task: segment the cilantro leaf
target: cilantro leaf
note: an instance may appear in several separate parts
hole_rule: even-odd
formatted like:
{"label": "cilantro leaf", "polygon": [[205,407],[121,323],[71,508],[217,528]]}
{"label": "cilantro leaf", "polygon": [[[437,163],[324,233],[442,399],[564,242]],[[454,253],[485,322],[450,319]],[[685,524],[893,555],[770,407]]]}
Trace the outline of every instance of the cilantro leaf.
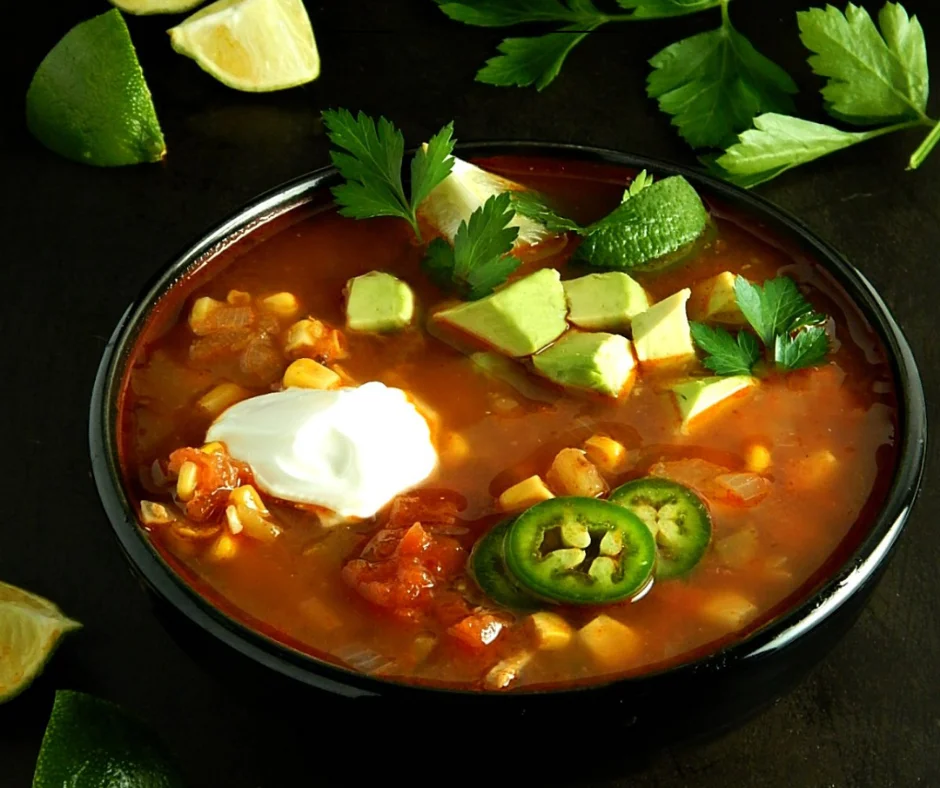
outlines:
{"label": "cilantro leaf", "polygon": [[498,86],[526,86],[534,84],[539,92],[549,85],[557,76],[567,56],[573,48],[585,38],[595,25],[566,27],[557,32],[530,38],[507,38],[497,47],[501,54],[489,59],[476,76],[477,81]]}
{"label": "cilantro leaf", "polygon": [[628,10],[633,10],[632,18],[639,19],[658,19],[685,15],[712,8],[717,7],[721,4],[720,0],[616,0],[619,6]]}
{"label": "cilantro leaf", "polygon": [[449,176],[453,167],[454,160],[451,155],[454,145],[452,137],[453,133],[453,121],[445,126],[417,151],[411,163],[411,205],[416,208],[436,186]]}
{"label": "cilantro leaf", "polygon": [[815,8],[797,14],[802,42],[814,53],[808,62],[816,73],[829,79],[822,91],[829,113],[841,120],[858,125],[925,118],[929,79],[924,33],[916,17],[910,17],[900,4],[887,3],[879,14],[880,33],[866,10],[849,2],[844,14],[831,5],[823,9]]}
{"label": "cilantro leaf", "polygon": [[505,192],[491,197],[479,208],[472,213],[469,220],[461,223],[455,236],[453,248],[440,237],[429,244],[422,266],[429,277],[444,289],[449,289],[470,300],[476,300],[492,292],[494,288],[503,283],[520,264],[520,260],[509,253],[518,234],[518,228],[509,224],[514,216],[509,193]]}
{"label": "cilantro leaf", "polygon": [[506,0],[435,0],[442,11],[450,18],[469,25],[489,27],[499,27],[534,22],[559,22],[584,24],[604,17],[589,0]]}
{"label": "cilantro leaf", "polygon": [[824,327],[819,325],[814,325],[802,328],[794,334],[787,332],[777,335],[774,346],[774,354],[775,360],[779,367],[787,371],[791,371],[820,363],[829,351],[829,339]]}
{"label": "cilantro leaf", "polygon": [[527,191],[516,191],[511,193],[511,200],[512,206],[516,213],[531,219],[541,224],[551,232],[574,232],[582,234],[587,230],[574,221],[559,215],[544,202],[540,196],[533,192]]}
{"label": "cilantro leaf", "polygon": [[624,202],[630,198],[635,196],[653,183],[653,176],[648,174],[645,169],[637,174],[624,193],[621,202]]}
{"label": "cilantro leaf", "polygon": [[777,335],[788,331],[793,326],[798,325],[816,315],[812,307],[801,293],[792,279],[782,276],[766,281],[763,286],[754,285],[742,276],[737,276],[735,280],[735,292],[737,304],[746,319],[767,347],[773,346]]}
{"label": "cilantro leaf", "polygon": [[756,338],[747,331],[740,331],[735,339],[726,329],[719,327],[710,327],[702,323],[692,322],[690,326],[693,340],[708,355],[702,360],[705,366],[719,375],[749,375],[754,365],[760,357],[760,349]]}
{"label": "cilantro leaf", "polygon": [[789,94],[798,92],[795,83],[781,68],[759,53],[747,39],[726,22],[720,29],[699,34],[673,44],[659,52],[649,61],[653,69],[648,79],[647,90],[649,96],[658,100],[660,109],[670,115],[681,136],[693,147],[722,147],[732,142],[736,134],[749,127],[753,118],[761,112],[790,110],[793,106]]}

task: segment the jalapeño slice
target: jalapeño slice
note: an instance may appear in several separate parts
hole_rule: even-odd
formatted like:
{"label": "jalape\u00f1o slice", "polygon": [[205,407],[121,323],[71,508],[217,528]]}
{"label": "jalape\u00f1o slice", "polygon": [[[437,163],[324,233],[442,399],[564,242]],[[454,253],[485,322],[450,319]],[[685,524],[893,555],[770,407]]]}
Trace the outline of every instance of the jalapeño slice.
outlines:
{"label": "jalape\u00f1o slice", "polygon": [[655,560],[655,544],[649,530],[640,519],[628,510],[605,501],[584,497],[559,497],[538,503],[519,516],[509,528],[504,541],[506,564],[519,583],[538,596],[559,603],[593,605],[616,602],[629,598],[642,588],[650,578]]}
{"label": "jalape\u00f1o slice", "polygon": [[517,610],[534,610],[542,606],[539,601],[525,591],[510,574],[506,566],[504,550],[505,536],[514,521],[510,519],[499,523],[478,540],[472,550],[468,565],[472,577],[481,590],[493,601],[507,608]]}
{"label": "jalape\u00f1o slice", "polygon": [[711,539],[712,525],[708,510],[700,498],[685,486],[667,479],[655,477],[648,477],[629,482],[615,489],[609,496],[609,501],[623,507],[637,515],[648,527],[655,539],[657,554],[655,574],[656,579],[663,580],[681,576],[690,572],[703,556]]}

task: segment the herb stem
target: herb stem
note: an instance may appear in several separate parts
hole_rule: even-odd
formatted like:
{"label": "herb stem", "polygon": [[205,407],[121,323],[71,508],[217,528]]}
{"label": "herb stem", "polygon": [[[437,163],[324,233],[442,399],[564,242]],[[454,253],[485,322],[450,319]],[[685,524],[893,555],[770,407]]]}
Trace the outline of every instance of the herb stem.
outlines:
{"label": "herb stem", "polygon": [[932,126],[931,130],[926,137],[912,154],[909,160],[907,170],[915,170],[920,166],[940,140],[940,123],[928,118],[924,125],[930,124]]}
{"label": "herb stem", "polygon": [[[676,11],[668,11],[656,14],[649,14],[638,18],[633,12],[622,14],[604,14],[599,24],[610,22],[642,22],[673,18],[690,15],[690,11],[678,10]],[[712,0],[712,1],[700,7],[695,8],[693,13],[704,11],[719,7],[722,7],[724,16],[727,16],[727,5],[730,0]]]}

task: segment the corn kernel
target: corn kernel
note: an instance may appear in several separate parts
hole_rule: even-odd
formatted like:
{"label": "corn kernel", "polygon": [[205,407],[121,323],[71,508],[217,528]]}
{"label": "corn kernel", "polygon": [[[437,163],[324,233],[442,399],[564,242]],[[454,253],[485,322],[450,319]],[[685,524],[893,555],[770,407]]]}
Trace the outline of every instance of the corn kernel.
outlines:
{"label": "corn kernel", "polygon": [[264,515],[257,511],[243,506],[237,506],[238,518],[242,526],[244,535],[256,540],[268,543],[272,542],[281,536],[282,530],[278,525],[271,521]]}
{"label": "corn kernel", "polygon": [[232,535],[236,535],[242,532],[243,528],[243,525],[238,515],[238,510],[236,506],[231,504],[226,507],[225,513],[227,526]]}
{"label": "corn kernel", "polygon": [[188,501],[192,499],[195,492],[198,480],[198,467],[194,462],[185,461],[180,468],[177,480],[177,497],[182,501]]}
{"label": "corn kernel", "polygon": [[216,441],[205,444],[201,447],[200,451],[206,454],[225,453],[225,446],[220,442]]}
{"label": "corn kernel", "polygon": [[226,382],[216,386],[201,397],[196,403],[197,407],[210,417],[216,417],[232,405],[250,396],[250,392],[234,383]]}
{"label": "corn kernel", "polygon": [[210,297],[200,297],[194,303],[191,309],[188,321],[191,330],[196,334],[201,336],[208,332],[205,323],[213,312],[224,306],[224,303]]}
{"label": "corn kernel", "polygon": [[144,525],[153,525],[166,524],[171,522],[175,519],[165,505],[145,500],[142,500],[140,505],[141,511],[141,520]]}
{"label": "corn kernel", "polygon": [[559,650],[564,648],[571,642],[574,633],[570,625],[560,615],[546,611],[542,611],[532,614],[529,618],[530,624],[534,632],[538,648],[542,650]]}
{"label": "corn kernel", "polygon": [[339,387],[342,381],[336,373],[327,367],[311,359],[301,358],[291,363],[285,372],[283,378],[283,384],[285,388],[296,387],[312,389],[330,389]]}
{"label": "corn kernel", "polygon": [[300,611],[310,625],[322,632],[331,632],[340,628],[343,623],[342,618],[333,610],[318,598],[311,597],[300,604]]}
{"label": "corn kernel", "polygon": [[578,631],[578,640],[590,653],[599,664],[608,669],[624,668],[635,659],[641,648],[642,642],[638,634],[628,626],[605,614],[600,614]]}
{"label": "corn kernel", "polygon": [[498,498],[498,505],[504,511],[517,511],[528,508],[537,503],[555,497],[538,475],[534,475],[505,490]]}
{"label": "corn kernel", "polygon": [[584,449],[589,460],[604,472],[612,474],[620,473],[625,469],[627,454],[624,445],[609,437],[597,434],[587,439],[584,444]]}
{"label": "corn kernel", "polygon": [[572,448],[565,448],[558,452],[546,476],[547,483],[559,494],[589,497],[596,497],[607,492],[609,488],[606,482],[600,475],[595,465],[587,459],[584,451]]}
{"label": "corn kernel", "polygon": [[470,455],[470,446],[466,439],[459,433],[451,431],[446,434],[443,438],[439,449],[442,461],[447,464],[457,464],[467,459]]}
{"label": "corn kernel", "polygon": [[223,532],[216,540],[210,548],[207,553],[209,560],[218,562],[230,560],[235,557],[238,551],[239,544],[230,534]]}
{"label": "corn kernel", "polygon": [[745,452],[745,462],[748,470],[755,473],[763,473],[771,466],[772,462],[771,452],[766,446],[760,443],[755,443],[748,446]]}
{"label": "corn kernel", "polygon": [[295,317],[300,309],[299,302],[293,294],[288,292],[281,292],[266,297],[261,300],[261,307],[280,318],[287,319]]}
{"label": "corn kernel", "polygon": [[320,339],[326,335],[328,329],[322,322],[312,319],[303,319],[295,323],[288,329],[285,346],[286,352],[291,355],[301,355],[312,352]]}
{"label": "corn kernel", "polygon": [[233,289],[228,292],[226,300],[231,306],[249,306],[251,303],[251,297],[250,293]]}
{"label": "corn kernel", "polygon": [[243,485],[231,491],[229,496],[229,500],[238,507],[244,507],[258,512],[262,514],[269,514],[257,490],[251,485]]}

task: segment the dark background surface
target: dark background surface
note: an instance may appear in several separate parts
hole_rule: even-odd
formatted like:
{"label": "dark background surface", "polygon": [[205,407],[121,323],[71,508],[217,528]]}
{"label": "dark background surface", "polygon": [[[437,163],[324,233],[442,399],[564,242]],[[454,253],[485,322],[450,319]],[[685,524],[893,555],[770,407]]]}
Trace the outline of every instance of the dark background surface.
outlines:
{"label": "dark background surface", "polygon": [[[87,404],[98,359],[121,312],[153,272],[212,225],[261,191],[328,161],[317,112],[332,105],[390,115],[413,145],[453,118],[462,141],[500,138],[579,142],[693,164],[694,157],[643,93],[647,58],[670,42],[715,24],[715,12],[673,22],[610,26],[593,34],[572,54],[559,79],[545,91],[495,88],[473,83],[474,70],[492,53],[501,33],[452,24],[427,0],[308,2],[323,60],[323,76],[309,87],[279,94],[249,95],[229,91],[170,50],[164,31],[175,17],[129,20],[167,138],[169,154],[165,164],[104,171],[65,162],[33,142],[19,118],[31,73],[48,49],[75,23],[107,9],[104,1],[19,4],[20,27],[7,26],[1,57],[8,92],[0,135],[5,277],[0,324],[5,446],[4,515],[0,530],[0,578],[48,596],[84,624],[27,694],[0,708],[0,787],[28,787],[55,689],[69,687],[105,696],[146,718],[172,749],[194,786],[370,785],[380,764],[396,777],[443,785],[473,776],[483,782],[501,783],[494,759],[559,757],[553,744],[542,753],[513,751],[511,730],[466,728],[458,718],[396,728],[334,720],[330,711],[312,701],[301,716],[282,717],[280,698],[255,704],[178,648],[152,616],[145,597],[127,570],[98,503],[87,458]],[[675,747],[624,763],[622,777],[579,781],[614,786],[940,786],[940,615],[940,535],[936,440],[924,490],[888,572],[853,630],[796,690],[743,726],[709,743]],[[940,152],[916,173],[903,172],[907,156],[923,135],[915,131],[884,138],[805,167],[759,189],[762,194],[797,215],[856,264],[883,294],[911,341],[924,377],[935,424],[940,365],[936,339],[940,237]],[[736,0],[732,17],[762,51],[786,67],[802,86],[801,111],[818,114],[818,81],[806,67],[794,16],[808,1]],[[451,772],[419,767],[426,728],[453,727]],[[907,0],[924,24],[933,63],[940,68],[940,3]],[[562,748],[566,758],[594,759],[590,721],[579,721],[581,745]]]}

